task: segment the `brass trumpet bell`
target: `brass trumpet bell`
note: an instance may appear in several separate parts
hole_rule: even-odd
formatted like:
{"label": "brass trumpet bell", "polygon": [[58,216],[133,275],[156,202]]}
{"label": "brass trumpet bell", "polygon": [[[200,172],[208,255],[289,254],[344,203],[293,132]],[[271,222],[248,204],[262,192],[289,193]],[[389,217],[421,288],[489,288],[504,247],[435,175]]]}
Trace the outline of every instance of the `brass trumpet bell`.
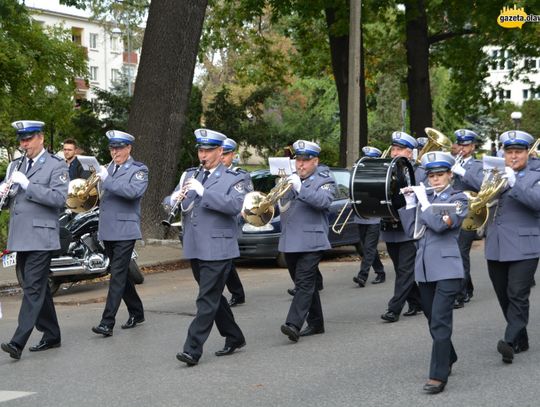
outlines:
{"label": "brass trumpet bell", "polygon": [[425,132],[428,138],[428,141],[420,151],[416,161],[420,165],[422,156],[428,152],[433,151],[450,151],[452,146],[452,141],[446,136],[441,132],[435,129],[429,127],[425,127]]}
{"label": "brass trumpet bell", "polygon": [[[92,176],[87,180],[81,178],[70,181],[68,188],[68,195],[66,201],[66,207],[76,213],[81,213],[93,209],[97,204],[99,200],[99,194],[96,183],[92,185],[93,178]],[[97,180],[99,181],[99,179],[96,175]]]}
{"label": "brass trumpet bell", "polygon": [[246,222],[254,226],[259,227],[266,225],[272,220],[275,210],[273,205],[266,205],[267,199],[267,195],[261,192],[253,191],[254,192],[247,193],[245,197],[241,213]]}
{"label": "brass trumpet bell", "polygon": [[[475,208],[471,208],[471,205],[469,205],[469,210],[464,220],[463,220],[461,228],[467,231],[475,231],[484,225],[487,221],[489,215],[489,211],[486,205]],[[475,202],[478,193],[471,191],[464,191],[464,193],[467,197],[470,202]]]}

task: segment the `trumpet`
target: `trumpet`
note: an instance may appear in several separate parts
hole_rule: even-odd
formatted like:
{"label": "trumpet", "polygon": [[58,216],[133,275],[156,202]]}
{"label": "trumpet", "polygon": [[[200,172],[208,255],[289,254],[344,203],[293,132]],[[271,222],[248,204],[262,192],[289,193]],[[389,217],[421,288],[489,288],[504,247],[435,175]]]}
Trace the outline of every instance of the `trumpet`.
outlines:
{"label": "trumpet", "polygon": [[[13,181],[11,177],[10,178],[6,183],[7,187],[5,194],[0,198],[0,213],[5,204],[6,204],[13,185]],[[18,162],[16,167],[12,173],[10,174],[12,174],[17,171],[20,171],[21,166],[25,159],[27,154],[27,150],[24,150],[19,162]]]}
{"label": "trumpet", "polygon": [[[186,196],[187,190],[186,186],[184,185],[181,190],[180,196],[175,202],[168,215],[167,219],[161,220],[161,224],[165,226],[170,227],[172,222],[177,215],[181,204],[185,196]],[[201,161],[199,166],[192,175],[190,179],[196,178],[204,167],[205,161]]]}

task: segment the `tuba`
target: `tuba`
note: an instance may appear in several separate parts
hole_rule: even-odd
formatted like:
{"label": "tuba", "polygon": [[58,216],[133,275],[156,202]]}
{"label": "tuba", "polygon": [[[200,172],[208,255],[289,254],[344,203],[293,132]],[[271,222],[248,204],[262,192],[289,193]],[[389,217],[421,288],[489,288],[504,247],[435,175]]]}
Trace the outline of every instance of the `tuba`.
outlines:
{"label": "tuba", "polygon": [[274,208],[277,202],[290,190],[291,186],[287,181],[287,176],[282,174],[280,179],[276,185],[266,194],[256,191],[247,193],[245,197],[241,213],[246,222],[253,226],[260,227],[269,223],[274,216],[275,209]]}
{"label": "tuba", "polygon": [[422,156],[428,152],[433,151],[450,151],[452,144],[451,140],[447,137],[441,132],[435,129],[426,126],[425,130],[426,136],[427,134],[428,142],[424,146],[419,152],[416,161],[417,164],[420,164]]}
{"label": "tuba", "polygon": [[[88,179],[78,178],[70,181],[68,188],[68,193],[66,201],[66,207],[73,212],[78,213],[82,213],[93,209],[97,204],[99,200],[99,194],[98,185],[100,181],[100,177],[97,175],[97,171],[92,168],[92,172]],[[107,168],[112,162],[107,165]]]}

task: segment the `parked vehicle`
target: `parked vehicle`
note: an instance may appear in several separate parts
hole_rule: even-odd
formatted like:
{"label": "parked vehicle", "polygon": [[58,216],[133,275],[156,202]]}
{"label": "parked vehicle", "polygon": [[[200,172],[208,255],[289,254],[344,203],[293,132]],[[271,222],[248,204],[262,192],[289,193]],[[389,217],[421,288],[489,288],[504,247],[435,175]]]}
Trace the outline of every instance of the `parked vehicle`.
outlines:
{"label": "parked vehicle", "polygon": [[[59,219],[60,225],[60,237],[61,249],[55,252],[51,261],[49,279],[49,286],[53,295],[57,292],[62,283],[71,283],[106,276],[110,270],[110,262],[105,252],[103,243],[99,241],[97,237],[99,209],[96,208],[83,213],[75,214],[68,211],[62,213]],[[134,250],[129,268],[129,276],[135,284],[140,284],[144,281],[144,277],[136,262],[137,255]],[[11,253],[4,256],[4,266],[13,265],[15,261],[15,253]],[[18,283],[22,285],[22,270],[15,264]]]}
{"label": "parked vehicle", "polygon": [[[286,267],[284,255],[278,251],[278,244],[281,231],[279,211],[276,207],[276,214],[270,223],[261,227],[256,227],[246,223],[242,227],[242,233],[238,240],[241,258],[266,258],[275,259],[279,267]],[[348,200],[349,196],[350,172],[343,168],[331,168],[331,173],[336,181],[336,196],[330,207],[329,220],[330,226],[334,223],[339,213]],[[359,233],[357,224],[349,221],[339,235],[333,232],[330,227],[329,238],[332,247],[354,245],[360,254],[362,251]],[[254,190],[266,193],[270,191],[275,184],[277,176],[270,174],[270,170],[260,170],[250,173],[254,186]],[[344,220],[343,216],[336,228],[339,229]],[[345,214],[352,208],[348,202]]]}

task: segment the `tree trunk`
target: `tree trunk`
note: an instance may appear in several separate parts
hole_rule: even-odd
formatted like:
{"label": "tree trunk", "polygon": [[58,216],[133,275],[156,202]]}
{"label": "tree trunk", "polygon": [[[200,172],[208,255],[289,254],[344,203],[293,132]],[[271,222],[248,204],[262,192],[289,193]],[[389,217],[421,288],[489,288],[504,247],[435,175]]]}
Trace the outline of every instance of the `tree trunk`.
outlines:
{"label": "tree trunk", "polygon": [[[337,37],[332,35],[330,29],[336,20],[335,9],[326,9],[325,12],[327,25],[329,33],[329,40],[331,53],[332,67],[338,95],[341,137],[339,146],[340,150],[339,162],[342,167],[346,167],[347,135],[347,110],[348,88],[348,57],[349,35]],[[368,133],[365,82],[363,36],[361,32],[361,41],[362,45],[361,54],[360,87],[360,117],[360,147],[367,145],[367,135]]]}
{"label": "tree trunk", "polygon": [[425,135],[424,128],[432,126],[432,109],[429,74],[429,48],[427,24],[427,19],[424,0],[409,0],[405,2],[406,8],[405,16],[406,18],[406,43],[408,70],[407,78],[410,113],[410,128],[411,134],[415,137],[421,137]]}
{"label": "tree trunk", "polygon": [[129,118],[128,129],[136,138],[133,157],[149,166],[149,185],[142,203],[142,226],[144,238],[158,238],[163,236],[163,228],[160,222],[164,215],[161,206],[161,200],[173,190],[177,172],[182,128],[185,122],[201,33],[208,0],[153,0],[150,5],[132,106]]}

